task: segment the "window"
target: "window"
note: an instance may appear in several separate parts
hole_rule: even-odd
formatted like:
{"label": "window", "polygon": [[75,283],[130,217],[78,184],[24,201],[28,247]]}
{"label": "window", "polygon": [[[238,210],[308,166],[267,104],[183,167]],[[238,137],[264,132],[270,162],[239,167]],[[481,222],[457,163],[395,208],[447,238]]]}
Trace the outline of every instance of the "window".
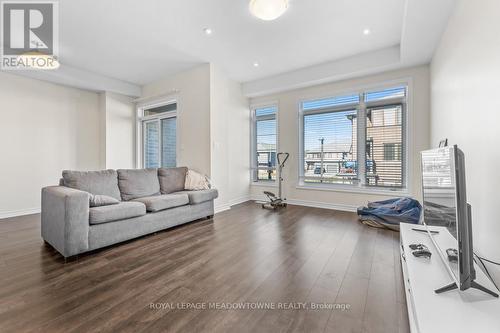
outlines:
{"label": "window", "polygon": [[253,142],[252,157],[252,179],[254,182],[265,181],[276,181],[276,163],[277,141],[277,124],[276,120],[277,106],[267,106],[265,107],[253,109],[252,116],[253,120],[252,133]]}
{"label": "window", "polygon": [[154,121],[145,121],[143,126],[144,130],[144,167],[149,168],[155,168],[159,167],[159,127],[157,121],[153,120]]}
{"label": "window", "polygon": [[399,189],[406,187],[405,156],[405,115],[407,91],[406,87],[397,87],[389,89],[363,92],[339,97],[301,102],[301,152],[303,166],[300,173],[300,183],[341,185],[355,187],[373,187]]}
{"label": "window", "polygon": [[401,159],[401,144],[399,143],[384,143],[384,160],[387,161],[400,161]]}
{"label": "window", "polygon": [[151,116],[158,115],[162,113],[169,112],[175,112],[177,108],[177,104],[175,103],[171,103],[173,104],[162,105],[164,106],[155,107],[148,109],[143,110],[143,115],[146,116]]}
{"label": "window", "polygon": [[144,168],[172,167],[176,167],[176,152],[177,148],[176,131],[176,117],[177,103],[170,103],[153,107],[140,109],[140,115],[139,120],[142,131],[142,164]]}
{"label": "window", "polygon": [[304,116],[304,132],[305,166],[304,177],[309,182],[344,183],[352,184],[357,177],[355,170],[355,166],[357,162],[357,151],[355,146],[356,130],[356,126],[353,126],[356,114],[356,109],[351,110],[328,112],[313,114],[308,114]]}
{"label": "window", "polygon": [[372,186],[400,188],[403,187],[403,162],[402,158],[403,136],[403,128],[402,124],[403,112],[403,104],[396,105],[386,105],[367,109],[366,124],[366,138],[372,142],[372,152],[370,156],[366,153],[366,186]]}

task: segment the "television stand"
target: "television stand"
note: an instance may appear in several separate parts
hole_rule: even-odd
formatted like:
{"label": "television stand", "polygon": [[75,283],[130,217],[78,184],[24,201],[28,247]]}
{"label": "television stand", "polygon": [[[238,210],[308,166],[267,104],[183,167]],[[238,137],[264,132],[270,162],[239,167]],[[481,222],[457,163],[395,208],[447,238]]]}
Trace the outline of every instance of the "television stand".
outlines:
{"label": "television stand", "polygon": [[[498,298],[499,296],[498,294],[484,287],[478,283],[472,280],[470,289],[471,288],[477,289],[482,291],[494,297]],[[438,294],[449,291],[453,290],[458,289],[457,284],[454,282],[450,284],[435,290],[435,293]]]}
{"label": "television stand", "polygon": [[[406,299],[410,329],[412,333],[459,332],[500,332],[500,298],[493,297],[483,289],[494,290],[494,286],[481,269],[475,264],[476,278],[473,287],[463,291],[458,290],[454,284],[449,284],[451,277],[438,252],[427,233],[411,230],[416,225],[401,224],[400,243],[400,255]],[[412,255],[409,244],[422,243],[426,245],[433,254],[431,258],[418,258]],[[446,237],[452,237],[446,229],[433,228],[440,232],[432,235],[440,241],[446,241]],[[444,289],[439,293],[433,292],[439,287],[445,285]],[[456,291],[448,293],[443,292],[454,289]]]}
{"label": "television stand", "polygon": [[437,294],[438,294],[449,291],[454,290],[458,288],[456,283],[454,282],[452,282],[452,283],[440,288],[436,289],[435,292]]}

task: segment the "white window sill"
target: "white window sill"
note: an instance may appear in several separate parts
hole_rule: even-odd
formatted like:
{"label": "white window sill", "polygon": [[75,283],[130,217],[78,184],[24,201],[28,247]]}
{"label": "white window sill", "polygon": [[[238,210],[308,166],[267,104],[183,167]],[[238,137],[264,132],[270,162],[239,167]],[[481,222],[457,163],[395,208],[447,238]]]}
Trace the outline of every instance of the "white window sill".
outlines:
{"label": "white window sill", "polygon": [[264,182],[266,181],[262,181],[258,182],[251,182],[251,186],[262,187],[276,187],[278,186],[276,182],[274,181]]}
{"label": "white window sill", "polygon": [[364,188],[351,186],[333,185],[316,185],[303,183],[296,186],[296,189],[305,190],[325,191],[336,192],[354,193],[379,195],[394,196],[400,197],[403,196],[410,196],[408,189],[395,190],[376,188]]}

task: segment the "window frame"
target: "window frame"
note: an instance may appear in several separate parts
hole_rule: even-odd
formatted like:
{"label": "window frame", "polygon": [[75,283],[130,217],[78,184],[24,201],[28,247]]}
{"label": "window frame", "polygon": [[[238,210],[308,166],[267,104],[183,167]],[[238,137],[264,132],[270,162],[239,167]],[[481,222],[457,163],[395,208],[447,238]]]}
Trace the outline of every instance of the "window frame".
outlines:
{"label": "window frame", "polygon": [[[329,94],[315,95],[309,95],[298,100],[298,118],[297,122],[298,132],[298,162],[297,183],[296,188],[301,189],[342,192],[369,194],[394,195],[409,195],[412,191],[412,182],[413,150],[411,138],[411,132],[413,101],[413,81],[411,77],[398,79],[377,83],[360,86],[347,90],[339,90]],[[357,122],[357,141],[365,144],[358,144],[358,155],[357,159],[358,163],[358,184],[344,184],[310,183],[304,181],[304,160],[305,156],[304,145],[304,116],[307,114],[324,112],[328,110],[334,111],[353,110],[352,104],[341,105],[341,106],[309,111],[303,111],[303,103],[315,100],[346,96],[349,95],[360,95],[360,100],[357,108],[358,116],[364,120]],[[406,149],[402,153],[402,181],[404,185],[402,188],[396,188],[367,186],[363,184],[364,176],[360,177],[365,171],[365,165],[362,165],[360,156],[363,155],[362,161],[366,161],[366,110],[372,107],[402,104],[402,126],[403,144]],[[406,94],[405,98],[394,98],[371,102],[365,102],[364,95],[371,92],[397,87],[398,86],[406,86]]]}
{"label": "window frame", "polygon": [[[277,180],[263,180],[255,179],[254,174],[255,170],[258,170],[258,166],[255,164],[257,160],[257,121],[260,120],[269,120],[274,119],[276,123],[276,155],[279,151],[279,105],[278,101],[271,101],[267,102],[257,103],[250,105],[250,152],[250,184],[253,186],[260,186],[277,187]],[[257,119],[256,112],[257,109],[261,109],[264,108],[276,108],[276,112],[273,117],[272,115],[261,116]],[[276,165],[276,172],[278,173],[278,169]],[[275,177],[279,177],[277,173]]]}
{"label": "window frame", "polygon": [[[147,122],[158,122],[160,136],[158,148],[158,156],[160,157],[159,166],[161,168],[161,153],[162,149],[161,130],[161,121],[164,119],[175,118],[176,122],[176,166],[178,161],[179,151],[179,130],[178,125],[179,103],[177,98],[169,98],[167,99],[159,100],[152,102],[137,105],[136,112],[136,138],[137,154],[136,165],[140,168],[145,168],[145,148],[144,127]],[[177,104],[176,110],[147,116],[144,116],[144,111],[163,106],[171,104]]]}

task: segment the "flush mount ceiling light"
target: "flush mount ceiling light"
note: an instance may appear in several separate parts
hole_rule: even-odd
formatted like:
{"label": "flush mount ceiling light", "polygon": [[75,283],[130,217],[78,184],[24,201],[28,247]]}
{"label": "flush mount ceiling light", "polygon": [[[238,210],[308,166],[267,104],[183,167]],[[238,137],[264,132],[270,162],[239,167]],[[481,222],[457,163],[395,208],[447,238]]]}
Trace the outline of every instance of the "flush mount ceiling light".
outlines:
{"label": "flush mount ceiling light", "polygon": [[256,17],[260,19],[268,21],[277,19],[279,17],[284,14],[284,13],[288,8],[289,4],[289,0],[251,0],[249,4],[249,9],[252,14]]}

